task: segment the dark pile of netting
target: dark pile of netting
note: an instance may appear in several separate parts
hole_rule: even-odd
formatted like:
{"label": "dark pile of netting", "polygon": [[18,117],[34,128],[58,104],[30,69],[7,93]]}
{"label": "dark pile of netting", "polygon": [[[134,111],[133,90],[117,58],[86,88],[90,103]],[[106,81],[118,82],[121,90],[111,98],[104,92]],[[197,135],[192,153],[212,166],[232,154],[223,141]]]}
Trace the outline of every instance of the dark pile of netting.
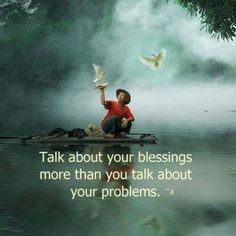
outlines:
{"label": "dark pile of netting", "polygon": [[61,137],[63,136],[72,137],[82,138],[88,135],[86,133],[84,130],[84,129],[79,128],[75,128],[71,130],[68,131],[61,128],[56,128],[47,134],[49,135],[47,136],[52,137],[52,136],[55,137]]}

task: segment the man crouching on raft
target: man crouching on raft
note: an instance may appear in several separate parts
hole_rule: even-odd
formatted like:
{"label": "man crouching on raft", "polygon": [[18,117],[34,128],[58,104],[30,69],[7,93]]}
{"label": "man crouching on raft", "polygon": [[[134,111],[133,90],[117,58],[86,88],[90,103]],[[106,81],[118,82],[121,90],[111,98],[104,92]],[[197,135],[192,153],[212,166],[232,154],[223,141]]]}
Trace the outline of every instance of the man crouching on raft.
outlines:
{"label": "man crouching on raft", "polygon": [[106,115],[101,122],[101,124],[102,128],[105,133],[105,137],[112,138],[113,138],[117,135],[118,135],[122,132],[129,133],[132,125],[132,121],[134,121],[134,117],[130,110],[128,106],[125,106],[130,103],[131,97],[129,93],[126,90],[122,89],[117,89],[116,93],[117,101],[108,100],[107,102],[105,99],[105,87],[101,85],[96,86],[100,89],[101,93],[100,97],[101,103],[108,111]]}

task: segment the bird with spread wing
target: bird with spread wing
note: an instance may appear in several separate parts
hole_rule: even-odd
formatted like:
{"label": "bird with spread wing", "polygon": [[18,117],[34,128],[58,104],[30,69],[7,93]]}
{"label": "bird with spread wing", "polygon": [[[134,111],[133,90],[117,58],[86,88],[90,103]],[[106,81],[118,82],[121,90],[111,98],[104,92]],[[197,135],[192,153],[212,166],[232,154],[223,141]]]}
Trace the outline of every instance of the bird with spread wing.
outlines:
{"label": "bird with spread wing", "polygon": [[99,65],[93,64],[93,65],[95,72],[95,80],[94,78],[93,82],[96,83],[96,88],[100,87],[104,87],[104,89],[107,85],[107,81],[106,83],[104,77],[105,76],[105,72],[104,71]]}
{"label": "bird with spread wing", "polygon": [[141,57],[139,58],[142,63],[148,66],[152,69],[156,70],[160,68],[162,64],[166,57],[167,53],[165,49],[161,49],[159,53],[155,54],[154,54],[151,56],[150,57],[148,56]]}

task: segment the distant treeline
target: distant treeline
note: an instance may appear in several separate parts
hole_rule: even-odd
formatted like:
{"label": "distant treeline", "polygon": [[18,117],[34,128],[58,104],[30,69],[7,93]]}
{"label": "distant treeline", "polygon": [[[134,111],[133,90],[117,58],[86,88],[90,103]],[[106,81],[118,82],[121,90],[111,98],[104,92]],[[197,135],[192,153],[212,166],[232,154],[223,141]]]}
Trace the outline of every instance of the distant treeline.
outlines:
{"label": "distant treeline", "polygon": [[22,8],[17,5],[6,6],[3,10],[5,11],[5,18],[6,23],[0,26],[0,88],[0,92],[3,97],[6,96],[4,100],[14,100],[17,98],[34,95],[34,90],[55,89],[60,86],[60,82],[66,80],[71,72],[78,71],[82,68],[92,63],[92,53],[90,50],[90,43],[89,39],[101,28],[108,27],[111,22],[112,12],[116,1],[98,1],[74,0],[70,1],[58,0],[49,1],[43,0],[33,0],[30,6],[37,9],[34,13],[30,14]]}

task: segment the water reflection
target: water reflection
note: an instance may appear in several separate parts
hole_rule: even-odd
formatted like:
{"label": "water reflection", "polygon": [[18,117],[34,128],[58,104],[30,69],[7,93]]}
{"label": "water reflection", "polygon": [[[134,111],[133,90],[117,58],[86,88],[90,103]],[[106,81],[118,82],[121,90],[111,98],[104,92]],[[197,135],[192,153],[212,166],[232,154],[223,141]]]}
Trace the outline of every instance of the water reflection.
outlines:
{"label": "water reflection", "polygon": [[[102,150],[103,155],[105,158],[103,159],[104,171],[102,181],[103,179],[103,183],[112,182],[112,181],[116,182],[116,184],[115,188],[120,188],[123,186],[124,188],[128,188],[130,186],[130,182],[128,178],[130,174],[134,167],[133,161],[128,158],[129,157],[131,153],[131,148],[128,146],[115,145],[111,146],[104,146]],[[111,163],[108,162],[107,155],[118,155],[124,157],[118,162],[113,159]],[[108,179],[108,176],[110,176],[110,179]],[[104,183],[103,186],[104,188]]]}
{"label": "water reflection", "polygon": [[[236,192],[235,176],[236,170],[235,148],[236,134],[228,132],[203,135],[186,131],[183,135],[176,132],[167,132],[159,135],[160,139],[160,145],[154,146],[100,146],[55,146],[51,147],[38,145],[16,145],[10,144],[0,145],[0,188],[1,192],[0,199],[0,235],[99,235],[138,235],[161,235],[166,236],[179,235],[202,236],[221,235],[234,236],[236,229],[236,202],[235,198]],[[66,153],[78,151],[82,153],[96,153],[100,151],[105,154],[119,153],[130,154],[135,153],[140,150],[144,151],[164,153],[169,151],[177,153],[193,153],[193,160],[191,167],[194,179],[190,182],[166,181],[134,181],[130,176],[132,169],[141,169],[145,166],[157,170],[165,167],[164,163],[156,165],[152,163],[141,164],[134,158],[132,162],[111,163],[111,165],[104,159],[103,163],[51,164],[41,163],[38,152],[43,150],[49,152],[60,150]],[[173,186],[176,194],[172,197],[165,196],[158,198],[137,198],[133,197],[125,198],[110,197],[103,200],[99,195],[92,198],[79,198],[71,200],[69,188],[74,187],[87,187],[101,189],[105,187],[120,188],[123,186],[141,187],[152,186],[163,188]],[[87,170],[100,170],[103,175],[100,180],[92,181],[39,181],[39,171],[43,169],[56,170],[73,170],[78,167]],[[113,179],[108,183],[105,171],[127,172],[128,176],[127,180]],[[173,163],[172,168],[177,168]]]}

